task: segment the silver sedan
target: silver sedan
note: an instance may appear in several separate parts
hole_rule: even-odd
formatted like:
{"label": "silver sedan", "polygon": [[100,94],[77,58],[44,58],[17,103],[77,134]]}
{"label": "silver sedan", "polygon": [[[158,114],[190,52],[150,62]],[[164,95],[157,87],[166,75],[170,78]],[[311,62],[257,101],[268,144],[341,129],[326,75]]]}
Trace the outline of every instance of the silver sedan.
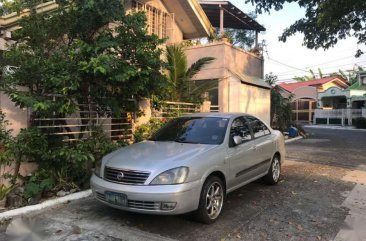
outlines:
{"label": "silver sedan", "polygon": [[227,194],[244,185],[260,178],[269,184],[276,184],[279,180],[285,155],[284,140],[283,136],[279,131],[273,130],[261,120],[253,116],[241,113],[199,113],[177,118],[170,121],[152,136],[151,139],[122,148],[107,155],[99,162],[91,179],[91,186],[95,197],[100,201],[115,208],[140,213],[171,215],[192,212],[197,219],[204,223],[212,223],[219,217]]}

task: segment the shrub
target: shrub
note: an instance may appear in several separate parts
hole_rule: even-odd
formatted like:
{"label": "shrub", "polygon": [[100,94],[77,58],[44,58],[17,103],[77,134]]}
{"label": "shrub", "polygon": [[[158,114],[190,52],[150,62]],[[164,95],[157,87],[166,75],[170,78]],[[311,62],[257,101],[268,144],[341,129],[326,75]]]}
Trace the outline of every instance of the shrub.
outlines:
{"label": "shrub", "polygon": [[135,131],[134,134],[134,141],[137,142],[135,143],[140,142],[149,138],[159,129],[166,123],[166,119],[164,117],[163,119],[151,118],[148,123],[140,125]]}
{"label": "shrub", "polygon": [[366,129],[366,118],[364,117],[358,117],[360,118],[356,118],[353,122],[353,125],[358,129]]}

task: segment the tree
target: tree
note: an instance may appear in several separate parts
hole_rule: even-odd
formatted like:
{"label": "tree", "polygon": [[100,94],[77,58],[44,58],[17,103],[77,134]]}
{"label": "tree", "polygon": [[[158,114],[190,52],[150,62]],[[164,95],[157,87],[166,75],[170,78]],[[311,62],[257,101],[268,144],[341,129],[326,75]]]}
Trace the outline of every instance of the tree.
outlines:
{"label": "tree", "polygon": [[[232,44],[243,49],[249,49],[253,48],[253,45],[255,41],[255,31],[243,29],[235,29],[225,28],[225,34],[232,40]],[[248,14],[250,18],[255,19],[256,19],[257,16],[256,16],[255,12],[251,12]]]}
{"label": "tree", "polygon": [[[358,80],[358,72],[363,71],[365,70],[361,67],[359,65],[356,69],[355,66],[352,70],[344,71],[340,69],[339,69],[338,73],[334,73],[333,75],[335,76],[339,76],[339,75],[343,78],[347,80],[350,84],[351,85],[357,82]],[[347,71],[347,75],[346,73]]]}
{"label": "tree", "polygon": [[[321,1],[317,0],[246,0],[246,3],[250,2],[256,5],[256,13],[270,12],[271,9],[280,10],[286,2],[289,3],[296,2],[298,5],[306,10],[305,17],[298,20],[287,28],[284,31],[280,39],[281,41],[286,42],[287,38],[299,32],[304,34],[303,44],[311,49],[316,49],[320,48],[327,49],[334,46],[341,39],[345,39],[350,37],[354,37],[358,40],[358,44],[363,45],[366,43],[366,30],[365,26],[366,20],[366,1],[362,0],[325,0]],[[357,57],[363,54],[363,53],[359,48],[356,53]]]}
{"label": "tree", "polygon": [[147,34],[145,14],[141,13],[126,14],[121,0],[101,0],[97,1],[89,0],[57,0],[58,8],[51,12],[36,12],[36,6],[43,1],[35,0],[13,1],[18,5],[12,6],[16,9],[30,8],[30,15],[20,19],[19,24],[21,28],[12,34],[17,41],[5,54],[5,59],[10,65],[17,66],[13,74],[6,75],[1,84],[1,90],[5,91],[17,106],[31,108],[36,115],[61,117],[79,110],[81,115],[90,110],[90,106],[97,106],[96,110],[99,114],[112,113],[117,116],[123,111],[136,109],[125,100],[162,95],[167,82],[161,71],[162,65],[160,58],[162,51],[159,47],[163,42],[156,36]]}
{"label": "tree", "polygon": [[277,128],[282,131],[285,131],[289,127],[292,122],[292,114],[291,101],[293,97],[291,94],[288,98],[284,98],[275,86],[275,84],[278,78],[277,76],[270,73],[271,74],[266,74],[265,79],[265,80],[268,84],[272,86],[271,93],[271,108],[270,119],[271,125],[273,128]]}
{"label": "tree", "polygon": [[167,68],[167,77],[171,86],[169,94],[173,100],[177,101],[192,102],[197,103],[202,102],[203,98],[203,94],[215,86],[207,80],[207,84],[196,85],[192,78],[206,65],[212,62],[215,59],[212,57],[205,57],[200,59],[194,62],[189,68],[187,62],[187,58],[181,45],[169,45],[166,50]]}
{"label": "tree", "polygon": [[309,71],[311,75],[306,75],[299,77],[300,76],[295,76],[293,79],[299,82],[301,82],[317,79],[322,78],[324,77],[323,73],[319,67],[318,69],[318,74],[314,74],[316,73],[311,69],[309,69]]}

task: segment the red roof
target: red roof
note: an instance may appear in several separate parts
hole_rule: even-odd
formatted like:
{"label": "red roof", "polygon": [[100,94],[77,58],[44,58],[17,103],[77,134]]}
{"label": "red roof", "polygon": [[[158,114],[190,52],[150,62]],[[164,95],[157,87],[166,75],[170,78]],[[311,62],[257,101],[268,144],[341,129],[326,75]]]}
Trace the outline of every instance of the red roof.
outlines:
{"label": "red roof", "polygon": [[342,81],[345,85],[346,88],[348,84],[346,80],[341,77],[335,76],[331,77],[329,77],[318,79],[311,80],[307,81],[292,83],[283,83],[279,84],[280,87],[289,92],[292,92],[297,89],[301,87],[311,86],[316,87],[317,87],[326,83],[336,80]]}

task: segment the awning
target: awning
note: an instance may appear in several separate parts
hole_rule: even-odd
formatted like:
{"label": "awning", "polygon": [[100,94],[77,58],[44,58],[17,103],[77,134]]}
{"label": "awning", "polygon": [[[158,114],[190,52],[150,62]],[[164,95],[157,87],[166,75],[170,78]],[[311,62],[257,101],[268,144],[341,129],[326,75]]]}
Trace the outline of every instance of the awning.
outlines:
{"label": "awning", "polygon": [[238,78],[242,84],[245,84],[249,85],[254,86],[265,89],[271,89],[271,86],[268,84],[262,79],[258,77],[252,76],[247,75],[243,73],[238,73],[234,71],[230,70],[229,71],[229,72]]}
{"label": "awning", "polygon": [[200,0],[199,2],[211,23],[215,27],[220,28],[220,11],[222,8],[224,15],[224,28],[242,29],[253,30],[258,32],[267,30],[257,22],[234,5],[228,1],[216,1]]}

